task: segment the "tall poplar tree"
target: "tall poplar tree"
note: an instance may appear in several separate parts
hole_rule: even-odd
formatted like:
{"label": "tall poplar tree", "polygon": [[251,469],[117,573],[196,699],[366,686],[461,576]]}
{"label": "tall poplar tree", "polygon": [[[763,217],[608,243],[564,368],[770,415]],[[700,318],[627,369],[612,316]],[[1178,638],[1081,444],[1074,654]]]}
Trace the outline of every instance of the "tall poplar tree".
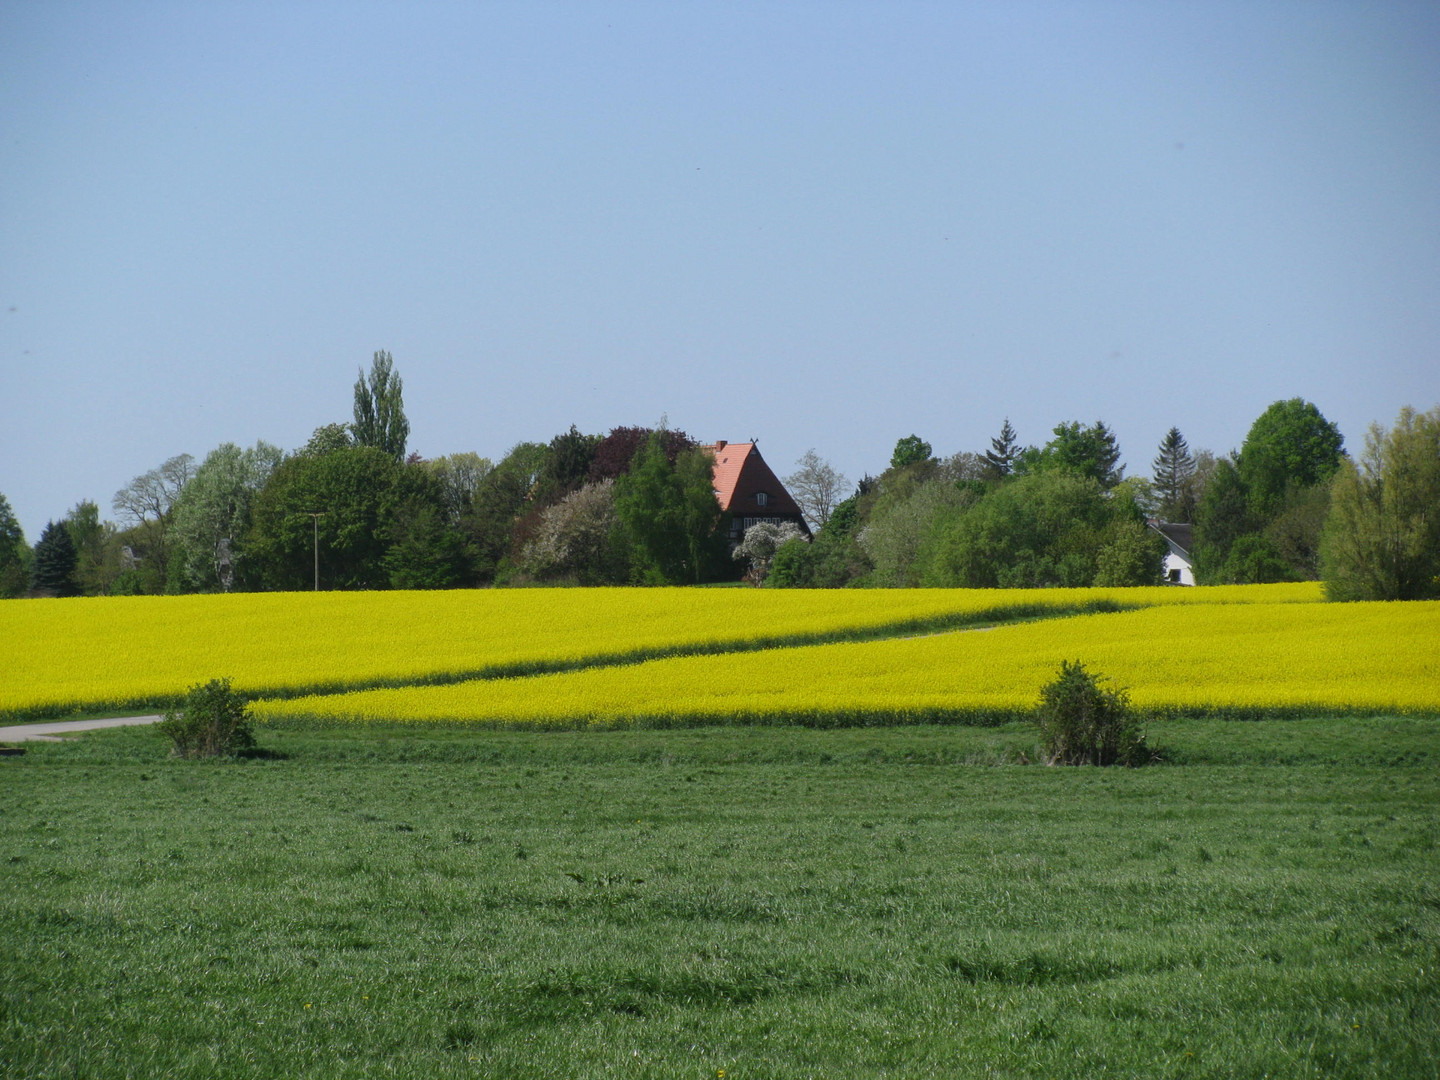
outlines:
{"label": "tall poplar tree", "polygon": [[377,448],[399,462],[404,461],[410,426],[404,413],[401,378],[394,371],[391,355],[384,350],[374,353],[368,379],[362,371],[354,386],[354,420],[351,426],[356,445]]}

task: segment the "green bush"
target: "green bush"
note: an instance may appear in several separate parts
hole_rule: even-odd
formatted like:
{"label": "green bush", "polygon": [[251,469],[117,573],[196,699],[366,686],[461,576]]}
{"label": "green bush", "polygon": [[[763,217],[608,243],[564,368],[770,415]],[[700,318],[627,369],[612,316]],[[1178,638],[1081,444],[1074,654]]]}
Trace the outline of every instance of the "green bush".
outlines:
{"label": "green bush", "polygon": [[1142,722],[1131,710],[1127,691],[1101,688],[1097,677],[1089,673],[1081,662],[1062,662],[1058,677],[1042,689],[1037,719],[1049,765],[1143,765],[1151,759]]}
{"label": "green bush", "polygon": [[180,710],[168,710],[157,729],[172,739],[178,756],[190,758],[236,754],[253,748],[255,743],[247,702],[232,690],[229,679],[217,679],[194,686],[189,690]]}

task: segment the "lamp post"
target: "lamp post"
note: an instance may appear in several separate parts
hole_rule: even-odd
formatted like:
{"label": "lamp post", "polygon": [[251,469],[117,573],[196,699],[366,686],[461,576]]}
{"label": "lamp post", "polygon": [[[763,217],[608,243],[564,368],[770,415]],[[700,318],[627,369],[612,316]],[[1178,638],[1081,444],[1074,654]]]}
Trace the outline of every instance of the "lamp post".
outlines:
{"label": "lamp post", "polygon": [[319,586],[318,567],[318,518],[325,516],[325,512],[308,512],[312,519],[314,538],[314,591],[318,591]]}

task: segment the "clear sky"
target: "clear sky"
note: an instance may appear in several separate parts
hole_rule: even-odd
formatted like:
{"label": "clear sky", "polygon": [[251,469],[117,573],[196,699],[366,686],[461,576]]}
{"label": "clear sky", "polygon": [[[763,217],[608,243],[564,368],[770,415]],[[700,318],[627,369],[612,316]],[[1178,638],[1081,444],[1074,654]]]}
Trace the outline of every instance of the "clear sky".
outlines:
{"label": "clear sky", "polygon": [[0,485],[33,543],[44,524],[88,497],[109,517],[113,492],[171,455],[263,440],[295,449],[321,424],[349,419],[356,371],[386,348],[403,378],[412,448],[429,457],[469,449],[498,460],[514,442],[661,420],[704,441],[756,439],[780,475],[810,446],[852,478],[884,469],[896,438],[917,432],[940,453],[984,449],[1008,415],[1024,443],[1043,443],[1058,422],[1105,420],[1116,431],[1131,472],[1143,474],[1172,424],[1195,446],[1228,452],[1273,400],[1311,399],[1357,449],[1369,423],[1440,402],[1440,5],[1432,3],[997,2],[389,3],[0,0]]}

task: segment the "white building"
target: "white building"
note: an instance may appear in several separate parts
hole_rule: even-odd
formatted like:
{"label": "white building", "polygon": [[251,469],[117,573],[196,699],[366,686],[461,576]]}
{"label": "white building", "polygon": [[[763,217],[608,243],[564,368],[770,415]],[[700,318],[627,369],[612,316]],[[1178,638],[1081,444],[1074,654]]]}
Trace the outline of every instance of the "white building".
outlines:
{"label": "white building", "polygon": [[1159,533],[1166,542],[1167,550],[1164,561],[1164,580],[1166,584],[1191,586],[1195,585],[1192,550],[1194,525],[1163,523],[1151,519],[1149,526]]}

